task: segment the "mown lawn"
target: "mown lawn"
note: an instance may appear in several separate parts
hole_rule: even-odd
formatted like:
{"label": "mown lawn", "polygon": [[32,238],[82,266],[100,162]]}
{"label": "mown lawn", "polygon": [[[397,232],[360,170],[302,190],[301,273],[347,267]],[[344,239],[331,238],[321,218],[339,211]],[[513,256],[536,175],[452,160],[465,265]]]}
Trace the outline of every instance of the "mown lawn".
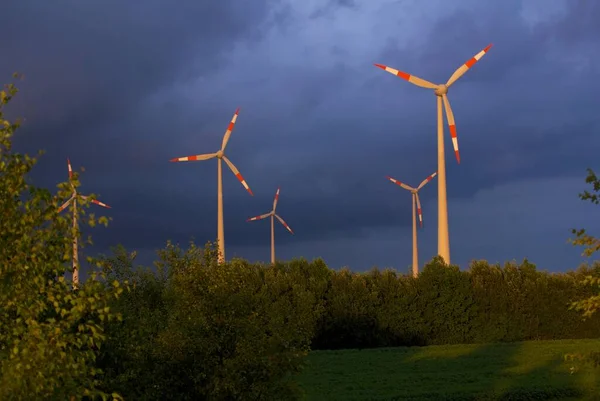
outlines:
{"label": "mown lawn", "polygon": [[600,351],[600,340],[572,340],[493,344],[390,348],[365,350],[315,351],[308,357],[308,366],[298,379],[306,394],[305,400],[349,401],[366,400],[390,401],[397,400],[600,400],[600,370],[585,366],[571,374],[570,365],[563,360],[563,354],[574,352]]}

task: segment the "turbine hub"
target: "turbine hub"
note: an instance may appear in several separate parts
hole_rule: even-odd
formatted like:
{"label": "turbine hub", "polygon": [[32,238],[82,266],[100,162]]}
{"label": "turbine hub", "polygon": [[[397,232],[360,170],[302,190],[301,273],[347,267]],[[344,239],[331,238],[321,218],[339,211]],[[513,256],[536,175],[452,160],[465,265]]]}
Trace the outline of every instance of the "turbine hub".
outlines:
{"label": "turbine hub", "polygon": [[441,84],[435,89],[434,90],[434,94],[435,92],[436,96],[442,96],[448,93],[448,88],[446,85],[442,84]]}
{"label": "turbine hub", "polygon": [[222,159],[222,158],[224,154],[225,153],[221,150],[220,149],[217,153],[216,157],[220,159]]}

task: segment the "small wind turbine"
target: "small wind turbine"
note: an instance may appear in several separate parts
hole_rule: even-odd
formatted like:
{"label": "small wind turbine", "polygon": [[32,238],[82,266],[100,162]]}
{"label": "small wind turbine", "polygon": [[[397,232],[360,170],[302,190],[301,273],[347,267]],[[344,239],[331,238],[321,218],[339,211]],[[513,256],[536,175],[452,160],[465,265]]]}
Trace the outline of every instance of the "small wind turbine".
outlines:
{"label": "small wind turbine", "polygon": [[254,221],[263,219],[271,216],[271,263],[275,265],[275,249],[274,222],[274,218],[277,218],[282,225],[292,234],[294,234],[292,230],[289,226],[280,216],[276,214],[276,209],[279,197],[280,189],[278,188],[276,192],[273,204],[273,208],[271,212],[258,216],[250,218],[246,221]]}
{"label": "small wind turbine", "polygon": [[[59,207],[58,212],[61,212],[70,205],[72,206],[72,221],[74,234],[73,235],[73,251],[72,262],[73,272],[72,279],[74,288],[77,288],[79,283],[79,272],[78,249],[78,226],[77,203],[77,199],[80,198],[86,200],[88,196],[79,195],[73,183],[73,173],[71,164],[69,159],[67,159],[69,177],[69,181],[72,189],[72,196],[63,205]],[[111,208],[108,205],[95,199],[89,200],[93,203],[106,208]]]}
{"label": "small wind turbine", "polygon": [[449,87],[463,75],[468,70],[488,52],[492,45],[490,44],[484,49],[457,69],[445,84],[441,84],[437,85],[430,82],[409,74],[381,64],[374,65],[388,72],[406,80],[415,85],[429,89],[433,89],[437,99],[437,136],[438,160],[438,253],[444,260],[448,264],[450,264],[450,252],[448,228],[447,196],[443,128],[443,115],[442,103],[444,105],[456,159],[460,164],[460,158],[457,139],[457,134],[454,117],[447,95]]}
{"label": "small wind turbine", "polygon": [[418,214],[421,229],[423,226],[423,222],[421,205],[418,193],[418,191],[422,188],[438,174],[434,173],[428,177],[416,188],[414,188],[391,177],[387,177],[390,181],[411,192],[412,196],[412,223],[413,245],[413,258],[412,269],[413,277],[417,277],[419,268],[418,261],[417,233],[416,216]]}
{"label": "small wind turbine", "polygon": [[218,240],[219,254],[218,259],[219,263],[223,263],[225,260],[223,210],[222,170],[222,160],[224,160],[234,174],[247,191],[252,195],[254,195],[245,180],[238,170],[233,164],[224,154],[224,152],[233,130],[239,113],[239,107],[235,112],[224,135],[221,148],[216,153],[204,154],[170,159],[171,162],[201,161],[216,158],[218,159],[218,171],[217,175],[218,185],[218,213]]}

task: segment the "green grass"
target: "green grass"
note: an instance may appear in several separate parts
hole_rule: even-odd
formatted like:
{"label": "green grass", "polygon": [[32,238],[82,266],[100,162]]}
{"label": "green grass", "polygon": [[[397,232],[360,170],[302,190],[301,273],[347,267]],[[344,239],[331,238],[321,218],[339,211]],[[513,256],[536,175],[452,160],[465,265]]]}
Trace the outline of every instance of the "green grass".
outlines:
{"label": "green grass", "polygon": [[349,401],[368,400],[388,401],[397,400],[589,400],[600,400],[600,369],[584,366],[571,374],[569,363],[564,362],[563,355],[574,352],[600,351],[600,340],[574,340],[492,344],[392,348],[364,350],[316,351],[308,356],[308,366],[299,377],[299,381],[306,394],[305,400]]}

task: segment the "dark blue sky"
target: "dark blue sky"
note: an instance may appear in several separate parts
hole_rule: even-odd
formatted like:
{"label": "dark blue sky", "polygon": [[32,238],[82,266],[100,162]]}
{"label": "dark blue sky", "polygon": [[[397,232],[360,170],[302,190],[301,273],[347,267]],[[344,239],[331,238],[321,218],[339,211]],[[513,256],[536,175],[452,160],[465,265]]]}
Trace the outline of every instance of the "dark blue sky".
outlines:
{"label": "dark blue sky", "polygon": [[[276,226],[277,257],[281,259],[323,257],[330,266],[364,270],[374,265],[406,271],[411,262],[411,195],[386,180],[386,174],[415,186],[436,169],[435,95],[373,67],[373,63],[385,64],[434,82],[445,82],[455,69],[491,42],[493,49],[451,88],[449,95],[456,117],[462,164],[454,161],[446,125],[446,138],[451,260],[464,268],[472,258],[499,262],[527,257],[541,268],[556,271],[575,267],[582,261],[581,250],[566,243],[572,227],[596,228],[600,210],[579,200],[577,194],[585,189],[585,168],[596,167],[600,145],[600,119],[597,84],[600,80],[600,2],[588,0],[501,0],[323,1],[261,0],[180,1],[150,0],[144,2],[40,0],[8,0],[2,8],[0,75],[6,82],[14,70],[26,75],[12,112],[27,119],[16,140],[18,151],[47,150],[33,178],[37,184],[51,188],[67,178],[66,157],[70,157],[75,168],[85,167],[82,192],[93,192],[111,206],[112,225],[92,231],[98,251],[120,242],[145,258],[168,239],[185,244],[192,236],[202,243],[216,238],[216,161],[170,164],[170,158],[217,151],[234,109],[242,108],[226,153],[245,177],[256,196],[251,197],[229,171],[224,171],[226,257],[269,260],[269,222],[246,222],[247,218],[269,211],[277,185],[282,187],[278,211],[296,233],[295,237]],[[437,252],[437,183],[433,182],[421,191],[425,228],[419,231],[421,265]]]}

